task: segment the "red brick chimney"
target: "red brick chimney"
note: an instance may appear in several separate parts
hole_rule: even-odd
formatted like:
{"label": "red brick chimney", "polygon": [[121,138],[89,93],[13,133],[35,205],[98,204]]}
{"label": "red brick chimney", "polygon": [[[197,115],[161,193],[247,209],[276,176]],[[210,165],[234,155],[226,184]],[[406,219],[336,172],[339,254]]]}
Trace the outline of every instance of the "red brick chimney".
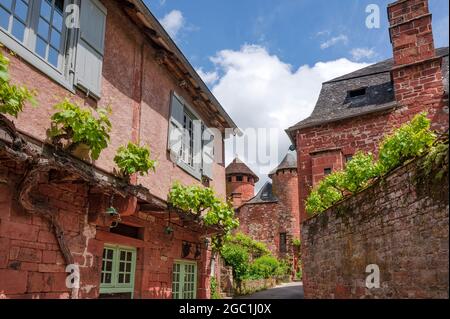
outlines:
{"label": "red brick chimney", "polygon": [[393,49],[394,66],[392,70],[392,77],[394,84],[396,100],[401,107],[394,115],[394,120],[399,124],[408,120],[414,115],[422,111],[427,111],[433,122],[433,128],[441,131],[448,129],[448,100],[444,93],[444,88],[442,78],[442,57],[436,56],[432,30],[432,17],[429,11],[428,0],[399,0],[387,6],[390,26],[390,36]]}

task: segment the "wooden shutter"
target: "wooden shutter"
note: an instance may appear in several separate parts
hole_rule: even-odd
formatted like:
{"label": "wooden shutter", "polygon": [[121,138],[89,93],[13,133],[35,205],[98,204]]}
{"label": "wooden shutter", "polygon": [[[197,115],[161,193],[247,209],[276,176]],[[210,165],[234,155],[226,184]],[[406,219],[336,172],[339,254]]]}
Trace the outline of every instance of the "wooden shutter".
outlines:
{"label": "wooden shutter", "polygon": [[181,101],[173,94],[171,101],[171,116],[169,124],[169,135],[168,148],[170,151],[171,158],[173,162],[178,162],[180,156],[180,152],[182,144],[183,128],[184,107]]}
{"label": "wooden shutter", "polygon": [[77,47],[76,64],[76,84],[83,89],[99,98],[101,94],[102,71],[104,50],[104,43],[106,24],[106,9],[98,0],[81,0],[80,17],[80,29]]}
{"label": "wooden shutter", "polygon": [[212,180],[213,178],[214,151],[214,135],[210,130],[206,129],[205,129],[203,133],[203,138],[202,161],[202,175],[207,177]]}

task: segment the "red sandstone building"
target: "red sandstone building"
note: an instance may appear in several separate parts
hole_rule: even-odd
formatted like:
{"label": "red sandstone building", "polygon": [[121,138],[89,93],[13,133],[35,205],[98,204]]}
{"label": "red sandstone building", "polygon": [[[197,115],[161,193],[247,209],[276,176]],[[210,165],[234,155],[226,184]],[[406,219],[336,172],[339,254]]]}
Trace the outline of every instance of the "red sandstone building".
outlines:
{"label": "red sandstone building", "polygon": [[226,168],[227,184],[227,196],[232,202],[236,211],[236,215],[240,222],[239,231],[258,241],[265,243],[272,253],[279,258],[288,259],[296,270],[298,254],[292,240],[300,238],[298,197],[297,160],[295,153],[288,153],[278,166],[270,172],[269,177],[273,180],[264,185],[254,197],[254,186],[259,178],[244,163],[237,158]]}
{"label": "red sandstone building", "polygon": [[[166,202],[168,191],[174,181],[211,186],[225,199],[225,168],[221,159],[193,163],[190,159],[195,155],[211,156],[214,149],[223,151],[225,128],[235,128],[235,125],[161,26],[140,0],[81,0],[79,28],[68,29],[63,23],[65,9],[73,1],[0,1],[0,39],[3,54],[10,58],[10,74],[12,81],[37,91],[38,108],[27,107],[14,122],[18,135],[10,135],[0,126],[0,298],[209,298],[210,252],[205,240],[216,230],[204,227],[181,213],[169,210]],[[81,105],[93,108],[111,106],[113,128],[109,146],[94,163],[84,162],[55,149],[45,142],[54,105],[67,96]],[[115,176],[113,159],[118,146],[125,145],[130,141],[148,145],[158,164],[156,172],[144,177],[133,176],[131,186]],[[66,284],[68,264],[77,264],[80,269],[80,286],[68,288]],[[202,127],[217,128],[221,135],[209,135],[207,143],[201,138]],[[184,129],[188,128],[189,134],[182,135],[183,149],[170,142]],[[108,213],[112,206],[120,213],[120,220]]]}
{"label": "red sandstone building", "polygon": [[342,169],[355,152],[359,150],[376,153],[378,144],[384,135],[388,133],[394,128],[412,119],[415,114],[426,111],[431,119],[433,129],[441,132],[448,131],[448,118],[449,114],[448,103],[448,48],[435,49],[433,39],[431,19],[427,0],[400,0],[388,5],[390,29],[390,37],[393,48],[393,58],[370,66],[324,83],[315,108],[311,116],[288,129],[287,132],[296,147],[298,158],[298,163],[300,214],[300,223],[308,218],[305,209],[305,201],[311,189],[326,175],[333,171]]}

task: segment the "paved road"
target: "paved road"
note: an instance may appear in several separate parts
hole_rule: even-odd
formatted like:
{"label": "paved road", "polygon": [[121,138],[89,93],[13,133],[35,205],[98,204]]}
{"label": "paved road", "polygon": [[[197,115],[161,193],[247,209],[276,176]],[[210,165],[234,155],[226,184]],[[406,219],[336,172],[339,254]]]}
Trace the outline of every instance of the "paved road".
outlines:
{"label": "paved road", "polygon": [[267,290],[257,292],[251,295],[238,297],[235,297],[235,299],[303,299],[304,297],[303,290],[303,286],[301,282],[292,282],[294,283],[283,284]]}

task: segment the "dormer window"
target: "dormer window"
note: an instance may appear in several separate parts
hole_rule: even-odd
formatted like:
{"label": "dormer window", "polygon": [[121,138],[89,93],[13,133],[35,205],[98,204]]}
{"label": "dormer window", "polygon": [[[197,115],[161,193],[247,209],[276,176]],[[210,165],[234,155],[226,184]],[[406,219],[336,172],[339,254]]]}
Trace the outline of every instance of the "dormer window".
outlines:
{"label": "dormer window", "polygon": [[269,192],[268,191],[264,191],[261,196],[262,200],[263,198],[264,200],[269,198]]}
{"label": "dormer window", "polygon": [[367,88],[365,86],[364,88],[360,88],[355,90],[348,91],[348,97],[350,98],[354,98],[361,97],[366,95]]}

